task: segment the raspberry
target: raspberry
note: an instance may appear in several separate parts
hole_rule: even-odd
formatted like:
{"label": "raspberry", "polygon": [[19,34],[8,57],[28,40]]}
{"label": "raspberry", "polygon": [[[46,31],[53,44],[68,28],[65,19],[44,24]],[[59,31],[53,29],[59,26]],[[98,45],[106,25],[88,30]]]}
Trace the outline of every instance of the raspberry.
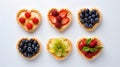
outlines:
{"label": "raspberry", "polygon": [[19,18],[19,22],[22,24],[26,23],[25,22],[25,18],[24,17],[20,17],[22,18]]}
{"label": "raspberry", "polygon": [[57,22],[61,22],[62,21],[62,17],[61,16],[57,16],[56,18]]}
{"label": "raspberry", "polygon": [[62,26],[62,24],[58,22],[56,22],[55,25],[56,28],[60,29]]}
{"label": "raspberry", "polygon": [[27,23],[26,26],[28,30],[31,30],[33,27],[32,23]]}
{"label": "raspberry", "polygon": [[30,12],[26,12],[25,14],[26,18],[30,18],[31,17],[31,13]]}
{"label": "raspberry", "polygon": [[39,20],[38,18],[34,17],[32,20],[32,21],[34,24],[38,24]]}
{"label": "raspberry", "polygon": [[59,15],[58,11],[54,9],[54,10],[51,11],[51,14],[54,16],[58,16]]}

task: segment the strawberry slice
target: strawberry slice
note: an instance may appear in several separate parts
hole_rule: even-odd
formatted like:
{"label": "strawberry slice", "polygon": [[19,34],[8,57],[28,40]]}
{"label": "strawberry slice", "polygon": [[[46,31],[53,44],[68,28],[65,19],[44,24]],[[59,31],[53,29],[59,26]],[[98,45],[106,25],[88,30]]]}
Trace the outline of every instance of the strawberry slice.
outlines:
{"label": "strawberry slice", "polygon": [[19,22],[22,24],[26,23],[25,22],[25,18],[24,17],[20,17],[22,18],[19,18]]}
{"label": "strawberry slice", "polygon": [[51,24],[55,24],[56,22],[56,18],[53,16],[49,16],[49,20],[53,23]]}
{"label": "strawberry slice", "polygon": [[33,27],[32,23],[27,23],[26,26],[28,30],[31,30]]}
{"label": "strawberry slice", "polygon": [[25,12],[25,14],[26,18],[30,18],[31,17],[31,13],[29,12]]}
{"label": "strawberry slice", "polygon": [[66,25],[70,20],[70,19],[66,17],[67,18],[63,18],[62,23],[62,25]]}
{"label": "strawberry slice", "polygon": [[83,40],[79,43],[79,49],[82,49],[86,44],[86,40],[85,39]]}
{"label": "strawberry slice", "polygon": [[92,41],[89,46],[91,47],[95,47],[97,44],[97,40],[95,39],[93,40]]}
{"label": "strawberry slice", "polygon": [[59,16],[62,16],[60,17],[65,18],[66,17],[68,12],[65,10],[61,10],[59,14]]}

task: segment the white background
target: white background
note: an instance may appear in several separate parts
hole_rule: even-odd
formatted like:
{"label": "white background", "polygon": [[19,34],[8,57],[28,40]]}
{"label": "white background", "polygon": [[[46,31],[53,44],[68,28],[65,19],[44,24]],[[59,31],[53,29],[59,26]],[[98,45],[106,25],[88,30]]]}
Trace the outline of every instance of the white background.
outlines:
{"label": "white background", "polygon": [[[120,35],[120,10],[119,5],[120,7],[120,1],[118,0],[0,0],[0,67],[62,67],[87,67],[119,67],[120,65],[120,45],[119,41]],[[78,39],[82,37],[83,36],[87,36],[89,37],[96,36],[99,38],[100,38],[104,45],[104,48],[102,54],[94,60],[90,61],[85,60],[77,51],[75,46]],[[46,48],[46,44],[49,38],[54,37],[62,37],[64,36],[68,38],[72,41],[73,45],[73,50],[69,57],[66,60],[62,61],[57,61],[47,52]],[[103,17],[103,20],[100,26],[92,33],[88,32],[85,30],[78,24],[77,19],[77,14],[78,10],[85,7],[89,7],[87,8],[95,7],[99,9],[102,13]],[[21,57],[17,52],[15,47],[18,40],[18,39],[22,37],[37,37],[41,42],[43,47],[42,52],[39,56],[39,57],[32,61],[29,61]],[[41,24],[35,32],[31,34],[25,31],[17,24],[16,19],[16,14],[18,10],[23,9],[21,8],[31,9],[33,8],[39,10],[42,15],[42,22]],[[59,8],[67,8],[72,11],[73,16],[73,20],[71,25],[62,33],[61,33],[57,31],[49,24],[47,20],[47,16],[46,16],[49,9],[54,8],[52,7]]]}

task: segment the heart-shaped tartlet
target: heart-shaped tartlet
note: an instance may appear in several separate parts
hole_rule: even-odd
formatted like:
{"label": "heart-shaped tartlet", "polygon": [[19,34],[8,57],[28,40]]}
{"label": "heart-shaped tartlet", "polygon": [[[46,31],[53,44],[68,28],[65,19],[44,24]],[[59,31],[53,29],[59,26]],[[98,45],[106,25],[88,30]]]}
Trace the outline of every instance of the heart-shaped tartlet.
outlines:
{"label": "heart-shaped tartlet", "polygon": [[40,13],[38,13],[40,12],[34,9],[30,10],[24,9],[20,9],[22,10],[19,10],[16,16],[17,21],[20,26],[24,29],[29,32],[33,32],[39,25],[41,21],[41,17],[42,18]]}
{"label": "heart-shaped tartlet", "polygon": [[78,41],[76,46],[78,51],[82,56],[88,60],[91,60],[98,56],[100,54],[103,47],[102,43],[101,42],[98,38],[95,37],[91,38],[84,38],[86,37],[82,38]]}
{"label": "heart-shaped tartlet", "polygon": [[25,38],[23,38],[19,40],[16,46],[17,50],[20,55],[28,60],[33,60],[34,59],[39,55],[42,48],[41,43],[35,38],[29,38],[31,39]]}
{"label": "heart-shaped tartlet", "polygon": [[56,59],[59,60],[63,60],[71,53],[72,49],[72,45],[71,41],[66,38],[52,38],[48,41],[47,45],[47,49],[50,54]]}
{"label": "heart-shaped tartlet", "polygon": [[80,25],[88,31],[93,31],[97,28],[95,27],[99,27],[98,26],[101,22],[102,19],[100,11],[98,9],[94,8],[92,9],[85,8],[81,9],[78,13],[78,21]]}
{"label": "heart-shaped tartlet", "polygon": [[69,26],[72,20],[72,13],[67,9],[61,9],[59,10],[55,8],[51,8],[53,9],[49,10],[48,15],[48,20],[51,25],[59,31],[62,31]]}

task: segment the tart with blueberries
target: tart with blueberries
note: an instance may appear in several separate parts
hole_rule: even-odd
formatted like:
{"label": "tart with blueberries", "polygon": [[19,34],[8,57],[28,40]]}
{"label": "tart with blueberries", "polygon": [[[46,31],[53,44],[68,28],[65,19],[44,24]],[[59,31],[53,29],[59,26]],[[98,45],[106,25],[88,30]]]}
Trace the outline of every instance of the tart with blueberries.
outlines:
{"label": "tart with blueberries", "polygon": [[93,31],[97,28],[95,27],[98,27],[101,22],[101,18],[102,19],[100,11],[98,9],[94,8],[92,9],[85,8],[81,9],[78,13],[78,21],[80,25],[88,31]]}
{"label": "tart with blueberries", "polygon": [[40,42],[35,38],[29,38],[31,39],[25,38],[23,38],[19,40],[16,47],[19,54],[23,57],[29,60],[32,60],[36,58],[40,53],[42,47],[41,46]]}
{"label": "tart with blueberries", "polygon": [[47,49],[50,54],[56,59],[59,60],[63,60],[71,53],[72,49],[72,45],[71,41],[66,38],[52,38],[48,41],[47,45]]}
{"label": "tart with blueberries", "polygon": [[41,17],[42,18],[40,13],[38,13],[40,12],[34,9],[30,10],[24,9],[20,9],[22,10],[19,10],[16,16],[16,19],[19,25],[24,29],[29,32],[33,32],[39,25],[41,21]]}
{"label": "tart with blueberries", "polygon": [[77,43],[77,49],[80,54],[85,58],[88,60],[91,60],[98,56],[100,54],[103,47],[102,43],[101,42],[98,38],[94,37],[92,38],[81,38]]}
{"label": "tart with blueberries", "polygon": [[51,25],[59,31],[62,31],[69,26],[72,20],[72,13],[67,9],[61,9],[59,10],[55,8],[51,8],[53,9],[49,10],[48,15],[48,20]]}

